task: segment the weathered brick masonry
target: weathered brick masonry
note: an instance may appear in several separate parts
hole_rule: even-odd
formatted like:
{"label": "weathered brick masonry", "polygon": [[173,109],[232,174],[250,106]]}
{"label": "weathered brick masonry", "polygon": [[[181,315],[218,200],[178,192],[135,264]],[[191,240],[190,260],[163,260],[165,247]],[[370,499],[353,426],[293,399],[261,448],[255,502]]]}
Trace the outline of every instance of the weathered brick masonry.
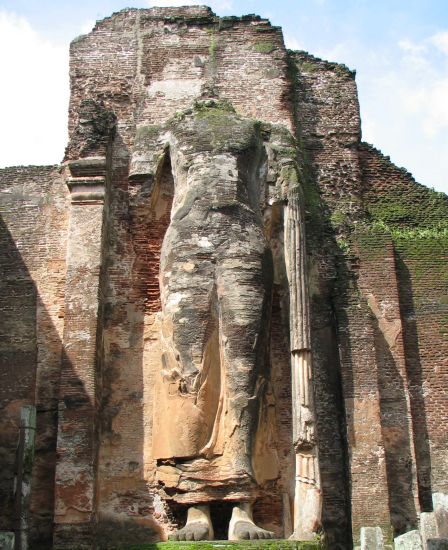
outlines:
{"label": "weathered brick masonry", "polygon": [[1,170],[0,176],[2,224],[1,241],[1,356],[1,402],[2,412],[1,447],[2,457],[0,529],[11,530],[13,519],[13,484],[20,409],[23,405],[34,404],[37,409],[37,431],[31,506],[31,532],[33,538],[51,538],[54,513],[54,484],[56,457],[57,413],[61,364],[62,334],[64,323],[64,305],[67,231],[69,214],[68,190],[57,166],[15,167]]}
{"label": "weathered brick masonry", "polygon": [[[20,407],[29,404],[37,407],[37,435],[29,519],[30,548],[67,548],[161,540],[183,519],[181,507],[169,504],[156,479],[155,461],[151,455],[154,379],[161,362],[159,270],[160,249],[170,217],[174,183],[168,154],[158,174],[158,187],[151,195],[136,170],[142,142],[150,149],[167,122],[205,96],[231,103],[239,115],[288,128],[295,133],[305,199],[308,263],[311,292],[311,325],[319,453],[323,498],[323,528],[329,548],[350,548],[361,526],[380,526],[387,535],[404,533],[418,526],[420,512],[432,510],[431,493],[448,493],[448,400],[448,197],[421,186],[370,145],[362,143],[355,75],[346,67],[285,49],[281,30],[256,16],[218,18],[206,7],[127,9],[97,23],[94,31],[73,41],[70,53],[69,143],[62,166],[0,169],[2,211],[0,305],[1,492],[0,531],[14,529],[13,487]],[[271,346],[272,374],[281,475],[256,503],[256,520],[281,538],[288,535],[289,504],[294,496],[290,365],[283,288],[277,280],[274,286]],[[225,536],[226,504],[212,508],[218,536]]]}

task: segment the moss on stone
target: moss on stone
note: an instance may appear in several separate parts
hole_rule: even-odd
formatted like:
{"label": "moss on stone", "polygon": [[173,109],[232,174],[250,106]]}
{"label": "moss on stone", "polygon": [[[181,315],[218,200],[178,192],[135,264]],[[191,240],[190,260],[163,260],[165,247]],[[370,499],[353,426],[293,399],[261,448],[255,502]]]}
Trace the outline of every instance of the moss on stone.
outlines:
{"label": "moss on stone", "polygon": [[242,151],[258,145],[262,138],[261,127],[261,122],[240,117],[229,102],[212,99],[197,100],[192,109],[178,113],[171,119],[169,125],[174,133],[182,137],[186,143],[193,140],[201,142],[206,150],[215,151]]}
{"label": "moss on stone", "polygon": [[160,132],[160,127],[157,125],[144,125],[146,126],[141,126],[137,128],[136,134],[136,138],[139,139],[153,138],[154,137]]}
{"label": "moss on stone", "polygon": [[369,200],[366,206],[372,222],[380,222],[390,227],[390,229],[411,228],[423,229],[448,228],[448,196],[443,193],[432,190],[416,183],[405,187],[395,186],[386,192]]}
{"label": "moss on stone", "polygon": [[310,180],[310,179],[305,177],[305,181],[303,186],[305,201],[305,210],[307,215],[312,219],[319,219],[321,216],[321,197],[319,192],[317,188]]}
{"label": "moss on stone", "polygon": [[272,33],[272,27],[268,26],[257,26],[253,29],[257,32],[262,33]]}
{"label": "moss on stone", "polygon": [[161,127],[157,125],[145,125],[137,128],[136,132],[135,143],[136,148],[148,149],[153,147],[154,142],[161,133]]}
{"label": "moss on stone", "polygon": [[385,245],[391,242],[391,234],[387,229],[380,226],[372,225],[360,224],[352,234],[350,239],[353,245],[361,251],[363,259],[367,261],[377,261],[384,257]]}
{"label": "moss on stone", "polygon": [[299,64],[299,68],[300,72],[307,73],[314,73],[318,71],[319,70],[319,66],[317,64],[309,62],[304,62]]}
{"label": "moss on stone", "polygon": [[216,58],[217,46],[216,39],[214,34],[211,34],[210,37],[209,53],[210,63],[213,65],[217,64],[216,63]]}
{"label": "moss on stone", "polygon": [[258,52],[259,53],[268,54],[272,52],[275,48],[274,42],[270,41],[262,41],[264,42],[259,42],[254,44],[253,47],[254,51]]}
{"label": "moss on stone", "polygon": [[229,101],[223,100],[218,100],[211,99],[207,100],[199,100],[195,102],[194,107],[195,117],[204,117],[215,114],[219,112],[229,114],[237,114],[233,106]]}
{"label": "moss on stone", "polygon": [[298,167],[295,165],[290,165],[282,167],[280,177],[283,181],[288,182],[290,191],[291,193],[296,190],[297,194],[301,189],[299,185],[299,176]]}
{"label": "moss on stone", "polygon": [[330,221],[334,228],[338,228],[344,225],[347,221],[347,215],[343,212],[339,210],[334,210],[330,216]]}

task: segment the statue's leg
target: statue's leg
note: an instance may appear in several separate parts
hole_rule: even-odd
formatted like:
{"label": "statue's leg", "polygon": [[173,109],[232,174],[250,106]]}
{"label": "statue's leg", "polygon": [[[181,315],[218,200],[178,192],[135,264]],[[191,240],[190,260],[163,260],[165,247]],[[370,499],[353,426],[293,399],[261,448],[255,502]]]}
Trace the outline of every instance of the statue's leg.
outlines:
{"label": "statue's leg", "polygon": [[188,256],[173,247],[176,254],[171,250],[161,263],[162,329],[162,364],[160,390],[158,394],[158,405],[155,411],[154,422],[153,455],[158,460],[178,458],[182,461],[199,458],[203,447],[209,439],[212,432],[219,400],[220,382],[219,346],[215,342],[218,330],[216,295],[214,280],[214,265],[204,254],[199,259],[191,249]]}
{"label": "statue's leg", "polygon": [[234,506],[229,526],[228,539],[232,541],[239,540],[270,539],[274,536],[273,532],[262,529],[255,524],[252,517],[252,503],[244,502],[245,503],[240,503]]}
{"label": "statue's leg", "polygon": [[[161,411],[166,427],[163,435],[164,445],[170,449],[174,459],[181,463],[188,458],[191,462],[200,457],[201,449],[212,433],[220,389],[215,382],[219,382],[219,363],[208,350],[211,346],[210,342],[217,327],[214,283],[212,264],[204,259],[196,261],[191,253],[188,260],[177,259],[171,263],[169,280],[164,289],[165,306],[164,311],[164,318],[172,328],[171,338],[173,349],[178,353],[174,381],[177,389],[168,406],[172,408]],[[213,540],[214,534],[208,505],[196,503],[188,508],[186,525],[169,537],[172,541],[190,541]],[[197,502],[193,491],[189,501]]]}
{"label": "statue's leg", "polygon": [[215,292],[214,287],[214,266],[210,258],[196,258],[193,250],[187,257],[176,256],[172,251],[169,256],[170,262],[163,264],[164,269],[161,273],[162,306],[164,323],[168,325],[170,334],[165,333],[165,337],[172,342],[173,348],[177,354],[176,360],[179,373],[184,379],[187,391],[197,391],[197,377],[201,370],[201,365],[206,344],[213,325],[217,322],[213,306]]}
{"label": "statue's leg", "polygon": [[[237,248],[233,251],[231,246],[225,257],[221,260],[217,269],[217,283],[221,340],[224,342],[223,352],[227,375],[226,380],[227,417],[226,428],[226,452],[230,452],[235,472],[252,478],[253,486],[256,491],[252,462],[252,455],[259,410],[259,390],[266,386],[263,382],[269,379],[268,337],[269,339],[272,280],[272,264],[270,252],[266,247],[261,228],[251,226],[248,231],[243,233],[252,237],[239,242]],[[274,534],[257,526],[252,519],[252,505],[255,495],[248,492],[247,501],[238,503],[234,506],[229,527],[229,540],[260,539],[270,539]]]}
{"label": "statue's leg", "polygon": [[[219,363],[209,350],[218,327],[215,284],[214,279],[214,264],[203,251],[196,256],[194,249],[183,250],[187,240],[184,235],[179,234],[180,243],[171,239],[162,256],[160,277],[162,304],[162,338],[164,353],[162,379],[163,390],[162,397],[166,401],[160,403],[155,415],[155,437],[153,443],[153,453],[164,468],[164,459],[169,458],[180,464],[186,460],[192,465],[196,459],[201,460],[200,451],[208,439],[213,428],[216,404],[219,397],[219,378],[216,385],[216,377],[219,373]],[[189,541],[212,540],[214,536],[208,505],[200,501],[192,490],[185,526],[168,537],[175,541]],[[175,491],[176,483],[169,488]]]}
{"label": "statue's leg", "polygon": [[269,330],[272,277],[272,267],[269,254],[264,245],[262,234],[259,242],[238,244],[243,253],[228,254],[217,267],[217,286],[219,310],[220,329],[226,373],[226,453],[231,455],[235,472],[247,474],[253,478],[252,461],[252,453],[259,408],[259,390],[269,378],[268,338]]}
{"label": "statue's leg", "polygon": [[187,521],[185,526],[172,535],[169,536],[169,539],[175,541],[189,541],[212,540],[214,536],[210,515],[209,505],[196,505],[189,508],[187,514]]}

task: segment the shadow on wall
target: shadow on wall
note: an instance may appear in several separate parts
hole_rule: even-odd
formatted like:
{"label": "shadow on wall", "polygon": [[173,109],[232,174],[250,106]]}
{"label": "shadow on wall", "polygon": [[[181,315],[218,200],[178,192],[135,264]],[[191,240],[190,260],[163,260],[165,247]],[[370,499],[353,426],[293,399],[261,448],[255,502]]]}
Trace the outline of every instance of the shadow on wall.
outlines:
{"label": "shadow on wall", "polygon": [[[17,467],[16,454],[20,420],[20,410],[23,405],[35,405],[37,409],[37,425],[28,524],[28,534],[31,548],[49,548],[52,543],[54,497],[54,484],[56,457],[57,400],[51,399],[37,401],[39,376],[37,372],[39,331],[44,329],[46,342],[52,341],[52,352],[56,348],[60,359],[61,342],[48,314],[42,304],[32,277],[3,218],[0,218],[0,252],[1,256],[0,291],[0,399],[1,421],[0,440],[1,464],[0,485],[3,496],[0,511],[0,530],[11,531],[20,524],[19,514],[28,512],[14,508],[14,475]],[[57,387],[53,393],[57,396]]]}
{"label": "shadow on wall", "polygon": [[412,444],[409,438],[410,430],[405,390],[402,379],[402,375],[398,369],[388,343],[379,327],[378,321],[374,318],[376,362],[379,367],[377,371],[380,402],[381,428],[385,452],[386,470],[391,520],[395,537],[418,527],[418,518],[413,495],[413,455],[411,450]]}
{"label": "shadow on wall", "polygon": [[11,235],[2,217],[0,223],[0,252],[1,256],[0,269],[0,399],[1,420],[0,441],[1,464],[0,485],[2,496],[0,506],[0,530],[12,531],[17,520],[14,508],[14,478],[16,466],[16,449],[19,435],[20,419],[20,410],[23,405],[34,405],[34,395],[37,357],[36,348],[36,288]]}
{"label": "shadow on wall", "polygon": [[[165,505],[155,494],[153,471],[154,466],[149,456],[152,425],[152,395],[155,383],[151,352],[157,345],[157,322],[155,314],[160,308],[158,276],[160,248],[170,216],[172,192],[172,182],[168,181],[171,173],[168,159],[161,178],[161,184],[152,196],[143,189],[144,199],[136,205],[130,201],[128,186],[128,163],[112,165],[105,203],[105,228],[103,238],[103,267],[100,292],[102,306],[101,317],[101,330],[98,343],[101,378],[101,404],[98,443],[98,476],[96,501],[98,522],[96,534],[98,543],[106,547],[112,544],[127,544],[159,541],[164,537],[159,522],[170,524]],[[122,158],[128,151],[119,134],[114,139],[112,158]]]}
{"label": "shadow on wall", "polygon": [[416,320],[416,315],[413,297],[414,296],[410,274],[408,268],[396,252],[395,257],[396,269],[399,281],[399,291],[400,313],[403,325],[403,339],[405,351],[405,359],[409,385],[409,390],[411,401],[411,412],[413,424],[415,453],[416,452],[418,492],[421,511],[428,512],[432,511],[431,460],[425,402],[423,391],[423,378],[419,350],[419,343]]}
{"label": "shadow on wall", "polygon": [[332,317],[336,326],[334,330],[337,334],[334,353],[337,360],[337,373],[333,376],[337,376],[338,386],[340,439],[342,446],[341,453],[343,458],[345,499],[348,514],[346,519],[347,529],[350,533],[350,547],[353,547],[352,516],[352,489],[350,467],[350,447],[355,443],[353,439],[354,429],[354,412],[353,407],[355,394],[353,374],[355,367],[352,360],[352,346],[349,328],[350,324],[346,309],[350,306],[351,294],[353,290],[353,285],[356,285],[352,272],[345,258],[344,253],[334,241],[335,259],[335,267],[337,274],[337,279],[334,283],[331,299],[332,309]]}

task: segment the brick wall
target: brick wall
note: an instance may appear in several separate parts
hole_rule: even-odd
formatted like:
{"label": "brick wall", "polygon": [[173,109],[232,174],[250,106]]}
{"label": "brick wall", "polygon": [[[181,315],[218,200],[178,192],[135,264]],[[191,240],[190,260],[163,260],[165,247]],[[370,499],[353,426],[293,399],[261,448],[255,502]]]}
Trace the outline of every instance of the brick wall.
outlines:
{"label": "brick wall", "polygon": [[2,435],[2,490],[6,496],[6,508],[0,514],[3,523],[0,529],[11,529],[11,484],[18,433],[20,406],[33,403],[37,408],[37,431],[35,463],[33,473],[31,503],[31,539],[35,545],[52,539],[57,404],[60,370],[61,342],[64,314],[65,263],[68,214],[66,186],[56,166],[38,167],[16,167],[0,170],[2,222],[1,264],[2,268],[0,300],[2,327],[1,343]]}
{"label": "brick wall", "polygon": [[448,197],[417,184],[409,173],[395,166],[377,150],[364,143],[360,151],[360,157],[363,168],[363,191],[366,207],[374,223],[390,233],[394,246],[404,343],[405,361],[409,385],[414,432],[420,502],[424,510],[431,509],[431,492],[446,491],[447,452],[446,425],[447,408],[445,403],[448,372],[448,338],[447,334],[448,290],[447,270],[448,248],[447,235]]}

